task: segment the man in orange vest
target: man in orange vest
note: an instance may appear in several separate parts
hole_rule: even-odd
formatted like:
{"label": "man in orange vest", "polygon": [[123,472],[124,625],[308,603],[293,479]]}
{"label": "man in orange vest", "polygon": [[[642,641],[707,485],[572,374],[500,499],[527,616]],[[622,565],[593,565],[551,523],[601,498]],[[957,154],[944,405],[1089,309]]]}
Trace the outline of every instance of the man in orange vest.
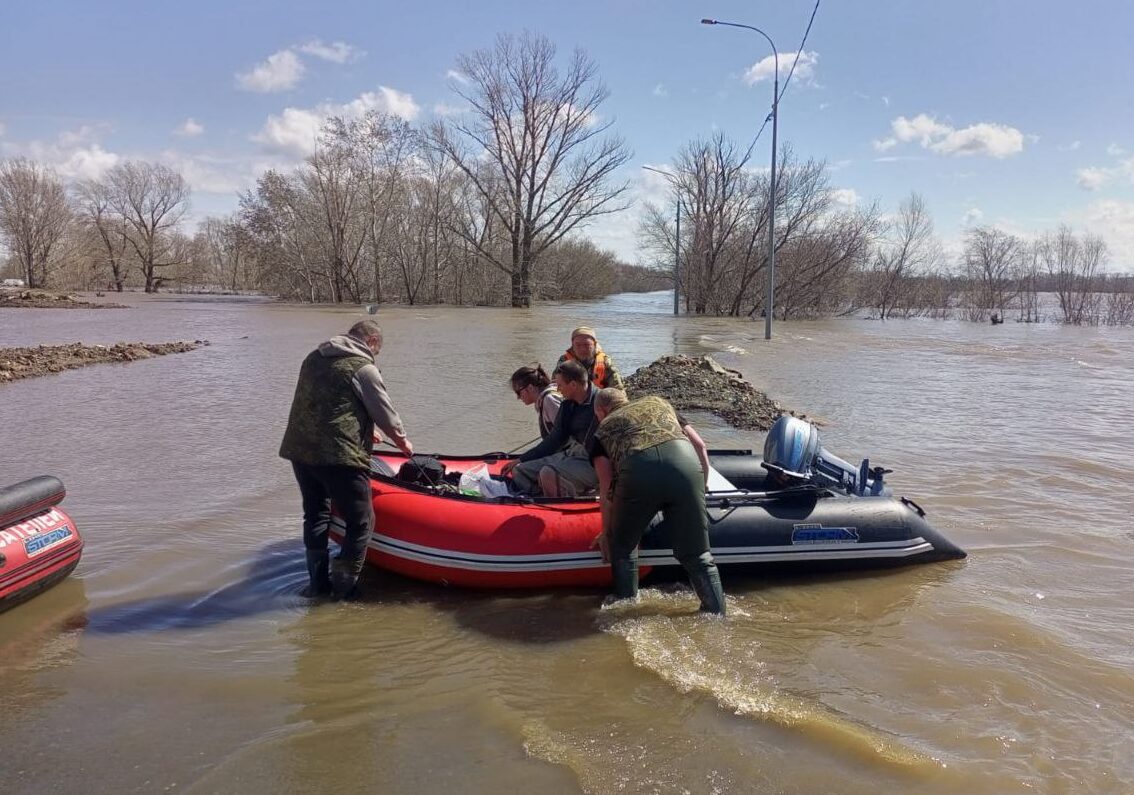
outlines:
{"label": "man in orange vest", "polygon": [[590,381],[597,389],[612,387],[624,390],[624,382],[613,361],[602,349],[598,343],[594,328],[583,326],[573,330],[571,334],[571,347],[558,359],[557,366],[567,361],[577,361],[587,369]]}

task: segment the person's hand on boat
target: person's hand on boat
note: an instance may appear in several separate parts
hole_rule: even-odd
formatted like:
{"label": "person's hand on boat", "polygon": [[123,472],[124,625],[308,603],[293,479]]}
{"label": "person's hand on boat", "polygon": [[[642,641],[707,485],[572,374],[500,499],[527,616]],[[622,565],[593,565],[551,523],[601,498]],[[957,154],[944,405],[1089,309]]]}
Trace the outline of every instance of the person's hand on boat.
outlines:
{"label": "person's hand on boat", "polygon": [[609,540],[605,530],[594,538],[590,545],[591,549],[599,548],[601,552],[603,563],[610,563],[610,555]]}
{"label": "person's hand on boat", "polygon": [[383,444],[385,440],[380,431],[376,427],[373,432],[373,444],[378,445]]}
{"label": "person's hand on boat", "polygon": [[507,476],[511,474],[512,470],[520,463],[518,459],[514,459],[504,464],[500,471],[501,475]]}
{"label": "person's hand on boat", "polygon": [[407,436],[394,437],[394,443],[397,447],[400,450],[408,456],[413,456],[413,446]]}

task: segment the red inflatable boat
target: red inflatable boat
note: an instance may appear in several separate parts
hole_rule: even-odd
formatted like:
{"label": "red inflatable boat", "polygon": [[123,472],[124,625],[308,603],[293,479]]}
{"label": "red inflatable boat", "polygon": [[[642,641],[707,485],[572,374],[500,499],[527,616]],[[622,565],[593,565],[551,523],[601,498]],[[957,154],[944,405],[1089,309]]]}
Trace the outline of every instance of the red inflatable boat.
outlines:
{"label": "red inflatable boat", "polygon": [[67,577],[79,562],[84,543],[73,520],[57,506],[65,496],[65,488],[59,479],[49,476],[39,476],[0,490],[0,612],[12,607],[50,587]]}
{"label": "red inflatable boat", "polygon": [[[369,563],[411,578],[449,585],[483,588],[547,588],[561,586],[601,587],[610,583],[610,568],[590,546],[602,526],[598,498],[473,497],[458,493],[449,477],[433,485],[408,482],[398,473],[408,457],[400,453],[383,453],[373,456],[371,484],[376,523],[366,554]],[[720,567],[756,567],[761,571],[804,571],[889,567],[965,557],[965,553],[926,522],[924,512],[912,501],[888,497],[847,497],[826,488],[804,487],[768,491],[767,470],[750,450],[710,451],[714,471],[706,498],[712,551]],[[639,554],[642,577],[657,567],[676,567],[665,521],[656,520],[642,542]],[[450,476],[482,464],[494,475],[514,456],[497,453],[478,456],[437,456]],[[329,532],[334,541],[342,540],[342,525],[335,518]]]}

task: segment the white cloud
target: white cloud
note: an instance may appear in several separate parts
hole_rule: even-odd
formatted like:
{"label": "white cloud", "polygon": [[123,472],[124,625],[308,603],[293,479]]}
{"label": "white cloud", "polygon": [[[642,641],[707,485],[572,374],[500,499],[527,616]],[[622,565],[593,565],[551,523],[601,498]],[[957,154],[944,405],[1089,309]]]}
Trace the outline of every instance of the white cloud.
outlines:
{"label": "white cloud", "polygon": [[860,197],[856,190],[852,188],[833,189],[830,194],[833,202],[846,207],[854,207],[859,203]]}
{"label": "white cloud", "polygon": [[[888,149],[892,140],[905,143],[916,142],[923,148],[942,154],[962,156],[973,155],[985,155],[997,158],[1004,158],[1018,153],[1023,150],[1024,136],[1018,129],[1000,124],[983,122],[959,129],[938,121],[925,113],[909,119],[901,115],[891,123],[893,138],[884,139],[881,143]],[[874,145],[879,149],[879,141]]]}
{"label": "white cloud", "polygon": [[962,218],[962,225],[967,227],[976,225],[980,223],[984,216],[983,211],[976,207],[972,207],[966,210]]}
{"label": "white cloud", "polygon": [[[746,70],[742,78],[749,86],[767,80],[772,80],[776,71],[775,67],[776,61],[774,56],[767,56]],[[814,79],[815,68],[819,57],[817,52],[803,51],[798,54],[798,58],[793,76],[793,80],[797,78],[809,84]],[[795,52],[780,53],[780,77],[781,81],[785,80],[797,55]]]}
{"label": "white cloud", "polygon": [[1080,149],[1081,145],[1081,141],[1076,140],[1065,146],[1057,147],[1061,151],[1076,151]]}
{"label": "white cloud", "polygon": [[890,98],[887,96],[882,96],[881,99],[883,103],[886,107],[890,107]]}
{"label": "white cloud", "polygon": [[451,69],[446,72],[445,77],[462,84],[467,85],[470,81],[467,75],[455,70]]}
{"label": "white cloud", "polygon": [[1119,157],[1127,153],[1123,147],[1113,143],[1107,146],[1106,153],[1113,157]]}
{"label": "white cloud", "polygon": [[1103,168],[1091,167],[1079,169],[1077,172],[1077,182],[1080,188],[1090,191],[1094,191],[1099,189],[1103,185],[1111,179],[1111,171]]}
{"label": "white cloud", "polygon": [[653,96],[658,97],[668,97],[668,90],[666,86],[662,83],[658,83],[654,88],[652,92]]}
{"label": "white cloud", "polygon": [[298,49],[302,52],[335,63],[342,64],[359,59],[364,56],[365,52],[353,46],[341,41],[326,43],[316,39],[302,45]]}
{"label": "white cloud", "polygon": [[819,103],[818,108],[820,111],[824,110],[830,106],[830,102],[821,102],[823,103]]}
{"label": "white cloud", "polygon": [[411,95],[381,85],[377,92],[366,92],[346,104],[323,103],[313,108],[285,108],[281,114],[270,116],[260,131],[252,136],[252,140],[271,150],[301,157],[307,156],[313,152],[320,131],[326,120],[333,116],[338,116],[348,119],[358,119],[370,111],[382,112],[412,121],[421,111]]}
{"label": "white cloud", "polygon": [[1115,270],[1124,271],[1134,270],[1134,202],[1114,200],[1100,200],[1090,204],[1082,215],[1082,219],[1088,231],[1101,236],[1106,240],[1111,256],[1111,262]]}
{"label": "white cloud", "polygon": [[433,107],[433,114],[440,117],[448,117],[458,115],[463,112],[462,107],[443,102],[437,102]]}
{"label": "white cloud", "polygon": [[897,145],[898,142],[896,138],[892,137],[888,137],[888,138],[876,140],[872,142],[874,149],[880,152],[885,152]]}
{"label": "white cloud", "polygon": [[205,127],[190,117],[184,123],[180,125],[174,130],[174,134],[181,137],[195,137],[200,135],[205,131]]}
{"label": "white cloud", "polygon": [[3,146],[4,154],[27,157],[55,169],[66,180],[98,179],[122,159],[120,155],[106,150],[97,139],[102,128],[86,125],[76,130],[62,132],[55,141],[49,142],[34,140],[25,144],[7,143]]}
{"label": "white cloud", "polygon": [[225,156],[207,153],[199,154],[190,154],[170,149],[162,152],[157,159],[182,174],[194,193],[202,193],[232,196],[253,187],[258,176],[269,168],[285,165],[262,158]]}
{"label": "white cloud", "polygon": [[236,74],[237,85],[242,89],[262,93],[268,93],[286,90],[295,86],[303,76],[305,69],[303,62],[291,49],[285,49],[272,54],[264,61],[254,66],[251,71]]}

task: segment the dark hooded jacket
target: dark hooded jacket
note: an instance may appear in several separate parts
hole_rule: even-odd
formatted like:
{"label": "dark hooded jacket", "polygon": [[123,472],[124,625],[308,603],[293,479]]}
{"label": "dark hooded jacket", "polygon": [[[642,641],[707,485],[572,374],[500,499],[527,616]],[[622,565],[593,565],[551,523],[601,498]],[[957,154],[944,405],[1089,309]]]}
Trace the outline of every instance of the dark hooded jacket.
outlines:
{"label": "dark hooded jacket", "polygon": [[305,358],[302,364],[279,456],[289,460],[313,466],[338,465],[369,470],[374,426],[378,426],[389,438],[405,437],[402,422],[391,402],[373,356],[365,342],[350,335],[341,335],[321,344]]}

